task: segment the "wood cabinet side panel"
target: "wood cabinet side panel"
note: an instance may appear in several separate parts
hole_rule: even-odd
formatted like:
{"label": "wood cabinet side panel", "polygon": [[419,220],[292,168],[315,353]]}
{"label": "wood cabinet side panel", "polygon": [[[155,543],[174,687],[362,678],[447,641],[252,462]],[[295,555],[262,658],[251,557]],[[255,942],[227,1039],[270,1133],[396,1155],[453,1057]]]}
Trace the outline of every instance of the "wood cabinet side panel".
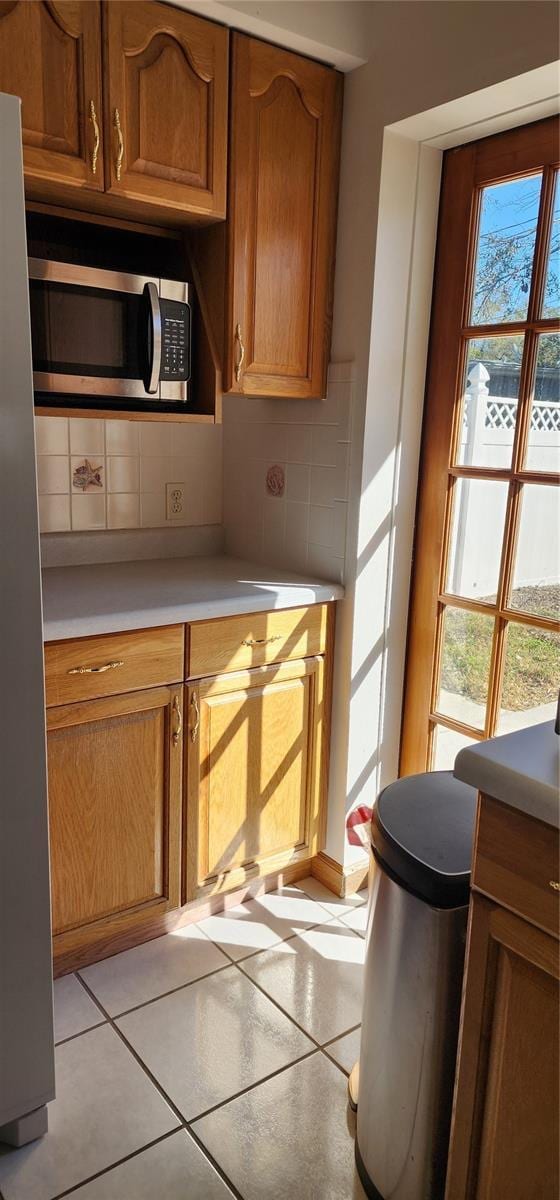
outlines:
{"label": "wood cabinet side panel", "polygon": [[[558,1026],[558,968],[556,942],[551,937],[479,895],[474,894],[471,906],[447,1182],[445,1200],[493,1200],[498,1195],[507,1195],[509,1200],[553,1200],[556,1195],[553,1160],[558,1118],[558,1102],[553,1083],[554,1069],[546,1039],[552,1028]],[[519,978],[533,972],[529,1002],[510,1004],[513,977]],[[523,1120],[528,1159],[508,1137],[509,1146],[504,1146],[504,1130],[514,1130],[517,1119]],[[546,995],[546,1013],[536,1011],[534,978],[541,976],[542,995]],[[539,1062],[547,1078],[536,1079],[529,1064]],[[529,1036],[530,1041],[516,1057],[515,1046]]]}

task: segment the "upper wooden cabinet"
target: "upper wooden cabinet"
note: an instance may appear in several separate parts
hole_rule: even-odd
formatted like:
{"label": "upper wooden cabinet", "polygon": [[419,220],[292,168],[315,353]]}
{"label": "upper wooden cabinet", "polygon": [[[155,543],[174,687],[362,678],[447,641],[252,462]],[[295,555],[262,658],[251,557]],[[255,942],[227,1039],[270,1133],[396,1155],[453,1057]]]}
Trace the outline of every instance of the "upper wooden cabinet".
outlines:
{"label": "upper wooden cabinet", "polygon": [[228,278],[226,323],[225,390],[260,396],[324,397],[330,339],[339,156],[342,77],[332,69],[260,41],[236,33],[233,38],[228,233]]}
{"label": "upper wooden cabinet", "polygon": [[223,27],[167,5],[141,2],[106,3],[104,25],[106,139],[105,154],[108,190],[128,197],[218,217],[225,217],[226,194],[228,31]]}
{"label": "upper wooden cabinet", "polygon": [[63,183],[74,188],[103,189],[103,160],[100,152],[102,112],[101,67],[101,6],[95,0],[85,3],[69,0],[46,3],[42,0],[0,0],[0,90],[22,98],[22,123],[25,177],[29,183]]}
{"label": "upper wooden cabinet", "polygon": [[94,0],[0,0],[0,90],[22,96],[24,167],[27,191],[40,199],[68,201],[68,186],[78,198],[80,188],[87,196],[75,200],[76,206],[136,217],[158,216],[185,222],[189,216],[206,221],[225,217],[227,144],[228,30],[168,5],[143,1],[99,3]]}

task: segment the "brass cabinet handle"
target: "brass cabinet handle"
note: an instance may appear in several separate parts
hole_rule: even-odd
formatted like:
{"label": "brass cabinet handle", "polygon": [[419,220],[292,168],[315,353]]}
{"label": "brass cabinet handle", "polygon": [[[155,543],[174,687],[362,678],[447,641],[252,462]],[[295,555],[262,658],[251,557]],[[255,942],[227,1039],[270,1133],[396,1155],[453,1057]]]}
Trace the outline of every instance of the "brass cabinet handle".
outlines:
{"label": "brass cabinet handle", "polygon": [[118,143],[118,149],[116,161],[116,178],[119,183],[121,179],[122,164],[124,155],[124,144],[119,111],[116,107],[114,113],[114,125],[117,133]]}
{"label": "brass cabinet handle", "polygon": [[172,709],[176,720],[175,728],[172,735],[172,740],[173,746],[177,747],[182,730],[182,715],[178,696],[175,694],[172,705]]}
{"label": "brass cabinet handle", "polygon": [[92,123],[94,132],[94,142],[91,159],[91,166],[92,174],[95,175],[97,170],[97,163],[100,144],[100,134],[99,125],[97,119],[95,107],[93,99],[90,102],[90,119]]}
{"label": "brass cabinet handle", "polygon": [[265,645],[276,641],[281,640],[282,635],[273,635],[267,638],[244,639],[242,643],[245,646],[250,647],[258,645]]}
{"label": "brass cabinet handle", "polygon": [[122,667],[125,665],[123,660],[116,660],[97,666],[81,666],[67,670],[67,674],[72,675],[78,675],[102,673]]}
{"label": "brass cabinet handle", "polygon": [[191,698],[191,709],[194,715],[194,720],[191,725],[190,732],[191,742],[194,743],[198,735],[200,720],[200,715],[197,697],[196,693],[194,691]]}
{"label": "brass cabinet handle", "polygon": [[244,362],[245,348],[242,338],[240,323],[237,323],[235,331],[235,340],[237,341],[239,348],[239,357],[235,367],[235,373],[236,383],[240,381],[243,362]]}
{"label": "brass cabinet handle", "polygon": [[549,880],[549,886],[554,890],[558,892],[560,892],[560,882],[551,880],[550,882]]}

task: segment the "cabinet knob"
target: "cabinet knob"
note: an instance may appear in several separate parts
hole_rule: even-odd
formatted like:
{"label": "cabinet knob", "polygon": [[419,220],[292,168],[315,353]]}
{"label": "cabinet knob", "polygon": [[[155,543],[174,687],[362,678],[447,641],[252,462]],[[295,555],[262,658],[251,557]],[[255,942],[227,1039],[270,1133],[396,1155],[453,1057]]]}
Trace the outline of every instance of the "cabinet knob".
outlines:
{"label": "cabinet knob", "polygon": [[119,183],[121,179],[122,165],[124,154],[124,143],[120,118],[119,109],[115,107],[114,114],[114,124],[117,135],[118,144],[118,148],[115,166],[116,172],[116,178]]}
{"label": "cabinet knob", "polygon": [[560,892],[560,882],[551,880],[550,882],[549,880],[549,886],[554,890],[558,892]]}
{"label": "cabinet knob", "polygon": [[91,159],[91,166],[92,174],[95,175],[97,170],[97,165],[100,143],[100,132],[93,98],[90,102],[90,119],[92,123],[94,132],[94,141]]}
{"label": "cabinet knob", "polygon": [[235,339],[238,344],[239,350],[239,356],[235,368],[235,374],[236,382],[239,383],[240,381],[245,352],[245,347],[242,338],[240,323],[237,323],[235,331]]}

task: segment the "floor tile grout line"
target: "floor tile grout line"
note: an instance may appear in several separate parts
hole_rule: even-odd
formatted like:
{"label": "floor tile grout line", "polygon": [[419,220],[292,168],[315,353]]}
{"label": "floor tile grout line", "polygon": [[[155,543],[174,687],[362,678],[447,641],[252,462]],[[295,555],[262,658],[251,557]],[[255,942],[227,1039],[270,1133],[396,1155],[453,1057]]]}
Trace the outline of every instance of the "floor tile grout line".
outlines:
{"label": "floor tile grout line", "polygon": [[[327,908],[327,903],[312,896],[310,893],[306,892],[300,881],[299,886],[299,890],[303,892],[308,898],[313,900],[327,911],[331,911]],[[331,894],[343,904],[347,901],[351,901],[352,895],[359,896],[359,893],[354,893],[348,897],[338,897],[334,892]],[[367,893],[362,901],[361,899],[359,904],[349,906],[353,909],[361,907],[366,903],[368,899]],[[311,879],[316,879],[312,875]],[[367,892],[367,888],[363,890]]]}
{"label": "floor tile grout line", "polygon": [[160,1000],[186,989],[203,980],[208,979],[228,969],[233,964],[229,960],[214,970],[206,973],[158,995],[142,1002],[139,1004],[116,1014],[109,1018],[112,1021],[119,1020],[139,1010],[147,1007],[155,1003]]}
{"label": "floor tile grout line", "polygon": [[[225,955],[228,961],[226,964],[222,964],[213,970],[185,983],[179,985],[175,988],[144,1001],[139,1004],[134,1006],[115,1015],[111,1020],[120,1018],[149,1005],[156,1002],[156,1001],[192,985],[202,979],[207,978],[220,972],[230,965],[239,965],[239,963],[276,948],[284,943],[292,940],[302,932],[305,933],[313,931],[336,920],[341,919],[329,913],[329,920],[317,922],[316,924],[302,926],[302,930],[297,930],[269,946],[251,951],[241,959],[234,959],[223,946],[222,944],[213,940],[204,930],[200,929],[200,931],[209,942]],[[100,1011],[104,1013],[105,1011],[95,994],[86,983],[80,974],[80,970],[88,968],[77,968],[73,974],[79,981],[96,1004]],[[356,931],[346,927],[350,933],[356,936],[360,936]],[[199,924],[193,922],[193,928],[200,928]],[[109,961],[107,958],[99,961]],[[64,1041],[71,1040],[71,1038],[62,1040]],[[170,936],[165,934],[159,936]],[[88,1028],[94,1028],[97,1026],[92,1026]],[[71,1035],[72,1037],[81,1035]],[[116,955],[109,957],[118,957]],[[83,1030],[84,1033],[89,1030]],[[316,900],[315,903],[320,903]],[[135,946],[130,949],[135,949]],[[64,979],[64,976],[59,977]],[[312,899],[312,897],[307,898]]]}
{"label": "floor tile grout line", "polygon": [[106,1023],[105,1019],[100,1012],[101,1019],[93,1025],[91,1025],[55,1042],[55,1049],[72,1041],[86,1033],[88,1033]]}
{"label": "floor tile grout line", "polygon": [[[243,968],[243,963],[247,960],[243,959],[238,962],[232,962],[252,984],[270,1001],[278,1008],[280,1012],[290,1020],[298,1029],[302,1033],[312,1041],[317,1049],[322,1049],[325,1043],[321,1043],[301,1025],[296,1020],[293,1015],[283,1008],[281,1004],[264,989],[262,985],[245,972]],[[343,1031],[329,1040],[334,1040],[345,1035]],[[360,937],[352,930],[348,930],[354,937]],[[264,955],[268,950],[258,952]],[[292,940],[292,937],[285,940],[288,941]],[[256,954],[249,957],[256,957]],[[344,1032],[349,1032],[352,1030],[348,1030]],[[268,949],[275,949],[273,947]]]}
{"label": "floor tile grout line", "polygon": [[[110,1016],[106,1014],[108,1023],[167,1105],[179,1122],[179,1126],[191,1133],[189,1123],[135,1050]],[[244,1200],[241,1194],[211,1154],[204,1148],[205,1157],[212,1165],[222,1180],[231,1191],[237,1200]],[[105,1174],[112,1168],[112,1164],[100,1174]],[[197,1143],[200,1149],[204,1149],[197,1138]],[[86,984],[82,981],[85,991],[89,990]],[[136,1153],[140,1153],[146,1147],[141,1147]],[[176,1129],[170,1132],[176,1132]]]}
{"label": "floor tile grout line", "polygon": [[321,1048],[321,1052],[327,1060],[341,1072],[344,1076],[347,1081],[350,1073],[346,1071],[339,1062],[329,1055],[325,1048]]}
{"label": "floor tile grout line", "polygon": [[330,1039],[326,1042],[321,1045],[321,1049],[327,1049],[337,1041],[347,1036],[361,1028],[362,1022],[360,1021],[355,1025],[341,1033]]}
{"label": "floor tile grout line", "polygon": [[295,1027],[311,1041],[316,1049],[322,1049],[321,1044],[299,1024],[291,1014],[287,1012],[277,1000],[267,993],[263,987],[243,971],[241,964],[234,964],[242,972],[243,976],[257,988],[265,998],[269,1000],[287,1019],[293,1023]]}
{"label": "floor tile grout line", "polygon": [[[244,977],[266,996],[295,1027],[308,1038],[313,1047],[309,1051],[237,1092],[191,1119],[185,1118],[178,1107],[172,1100],[119,1028],[107,1013],[107,1022],[112,1027],[150,1081],[178,1119],[181,1125],[194,1137],[195,1131],[192,1126],[202,1119],[286,1071],[297,1064],[310,1058],[319,1052],[323,1053],[323,1046],[312,1037],[264,991],[247,976]],[[196,1137],[197,1144],[234,1194],[240,1200],[244,1200],[233,1183],[210,1154],[203,1142]],[[344,1070],[327,1055],[324,1055],[344,1074]],[[111,1164],[102,1174],[113,1168]],[[342,1032],[339,1037],[345,1036]],[[83,984],[87,991],[87,985]],[[54,1200],[60,1200],[59,1196]]]}
{"label": "floor tile grout line", "polygon": [[[95,1178],[100,1177],[176,1133],[182,1128],[187,1131],[218,1175],[238,1200],[243,1200],[242,1195],[217,1162],[192,1127],[195,1123],[286,1071],[320,1052],[347,1077],[344,1069],[325,1051],[325,1047],[354,1031],[359,1025],[336,1035],[329,1042],[321,1044],[300,1025],[286,1010],[243,970],[241,964],[248,959],[257,956],[295,939],[300,932],[309,932],[340,918],[301,888],[302,894],[320,906],[329,918],[311,925],[306,925],[284,938],[280,938],[273,946],[255,950],[240,960],[233,959],[220,943],[215,942],[204,930],[200,929],[204,936],[223,953],[228,961],[216,969],[113,1017],[112,1018],[77,970],[73,973],[86,993],[95,1004],[105,1020],[58,1043],[59,1046],[99,1027],[106,1023],[112,1028],[179,1122],[177,1127],[92,1176],[57,1195],[53,1200],[61,1200]],[[190,1121],[185,1118],[116,1024],[117,1020],[133,1012],[223,971],[230,965],[237,967],[247,981],[251,983],[308,1039],[312,1046],[308,1052],[201,1113]],[[349,925],[346,930],[355,936],[360,936]],[[199,923],[193,923],[193,927],[200,928]]]}
{"label": "floor tile grout line", "polygon": [[91,1175],[52,1197],[51,1200],[64,1200],[65,1197],[72,1195],[81,1188],[106,1174],[110,1171],[132,1160],[140,1154],[169,1139],[181,1131],[180,1126],[175,1128],[160,1136],[139,1149],[134,1151],[107,1167]]}
{"label": "floor tile grout line", "polygon": [[217,1111],[253,1091],[259,1087],[294,1067],[316,1055],[320,1051],[321,1047],[313,1045],[310,1050],[290,1062],[284,1064],[260,1079],[248,1085],[224,1100],[204,1111],[187,1123],[190,1131],[193,1125]]}

